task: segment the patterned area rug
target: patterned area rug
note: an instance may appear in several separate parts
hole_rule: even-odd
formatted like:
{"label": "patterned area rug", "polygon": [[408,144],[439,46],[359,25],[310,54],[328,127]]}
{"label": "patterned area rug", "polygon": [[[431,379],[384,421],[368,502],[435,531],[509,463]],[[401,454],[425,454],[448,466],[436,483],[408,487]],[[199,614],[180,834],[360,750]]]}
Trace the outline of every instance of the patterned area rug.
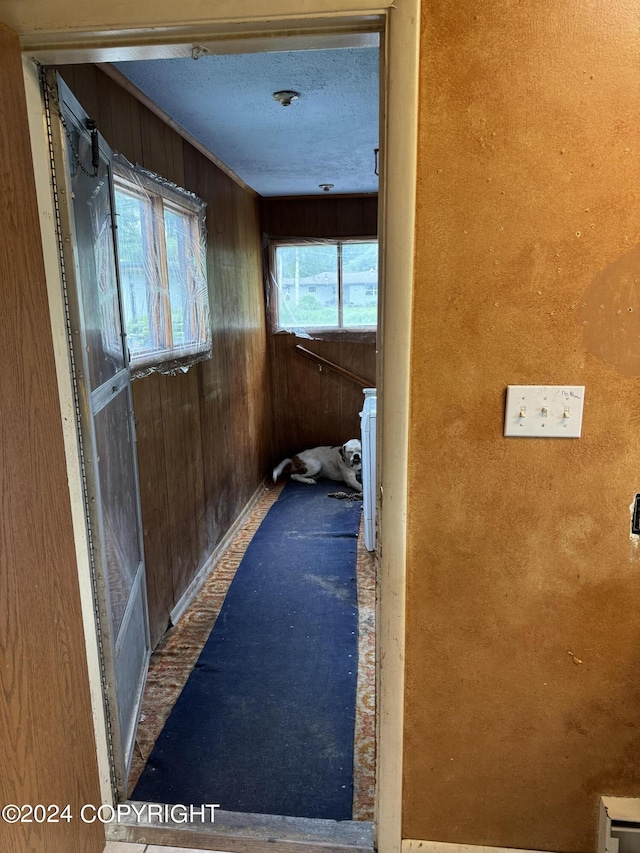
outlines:
{"label": "patterned area rug", "polygon": [[[207,640],[246,548],[283,487],[279,485],[265,490],[246,523],[234,538],[197,595],[176,626],[169,630],[152,656],[141,712],[129,781],[129,793],[133,790],[158,737]],[[362,524],[358,540],[357,575],[359,614],[359,660],[355,730],[353,818],[357,820],[373,820],[375,773],[375,557],[364,548]]]}

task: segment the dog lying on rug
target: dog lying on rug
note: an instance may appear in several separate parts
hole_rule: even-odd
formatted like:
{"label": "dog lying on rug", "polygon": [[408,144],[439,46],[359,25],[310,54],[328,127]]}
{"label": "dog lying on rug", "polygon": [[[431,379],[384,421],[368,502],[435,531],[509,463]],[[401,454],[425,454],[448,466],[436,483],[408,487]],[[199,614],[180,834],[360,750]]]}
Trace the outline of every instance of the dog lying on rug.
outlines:
{"label": "dog lying on rug", "polygon": [[292,480],[309,484],[316,484],[316,477],[324,477],[332,480],[344,482],[358,492],[362,492],[362,485],[358,478],[362,467],[361,442],[357,439],[351,439],[341,446],[322,446],[303,451],[292,458],[285,458],[273,471],[273,479],[275,483],[281,475],[288,475]]}

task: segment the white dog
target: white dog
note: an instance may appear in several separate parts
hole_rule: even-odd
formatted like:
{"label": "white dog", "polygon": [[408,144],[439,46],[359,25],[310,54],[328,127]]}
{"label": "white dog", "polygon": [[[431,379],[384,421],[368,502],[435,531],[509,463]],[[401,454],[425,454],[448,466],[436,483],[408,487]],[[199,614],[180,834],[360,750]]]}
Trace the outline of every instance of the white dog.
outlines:
{"label": "white dog", "polygon": [[302,483],[315,484],[316,478],[320,476],[337,481],[343,481],[357,491],[362,493],[362,484],[356,479],[362,468],[361,443],[358,439],[351,439],[341,446],[332,447],[328,446],[323,446],[301,452],[292,458],[288,458],[282,461],[273,471],[273,479],[275,483],[282,474],[290,475],[291,479]]}

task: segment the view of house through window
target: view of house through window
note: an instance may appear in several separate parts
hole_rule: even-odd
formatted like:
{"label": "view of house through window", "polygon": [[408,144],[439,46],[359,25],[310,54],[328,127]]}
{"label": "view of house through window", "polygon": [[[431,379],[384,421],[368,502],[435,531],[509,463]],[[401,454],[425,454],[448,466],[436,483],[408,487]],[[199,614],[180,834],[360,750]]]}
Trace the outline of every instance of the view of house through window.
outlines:
{"label": "view of house through window", "polygon": [[298,242],[276,242],[272,245],[275,275],[275,330],[300,328],[345,329],[371,328],[377,326],[378,277],[378,240],[353,240],[335,241],[323,240]]}
{"label": "view of house through window", "polygon": [[211,355],[211,337],[206,269],[206,232],[204,226],[205,204],[191,194],[118,158],[114,175],[119,265],[124,316],[132,372],[137,375],[154,370],[169,370],[195,362]]}

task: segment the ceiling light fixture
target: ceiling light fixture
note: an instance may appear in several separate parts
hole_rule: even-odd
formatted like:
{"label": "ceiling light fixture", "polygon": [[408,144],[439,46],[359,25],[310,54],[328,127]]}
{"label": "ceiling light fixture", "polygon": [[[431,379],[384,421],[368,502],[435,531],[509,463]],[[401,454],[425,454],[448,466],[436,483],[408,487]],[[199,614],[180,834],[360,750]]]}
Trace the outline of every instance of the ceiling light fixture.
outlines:
{"label": "ceiling light fixture", "polygon": [[330,183],[325,183],[323,184],[319,184],[319,187],[325,192],[329,192],[334,186],[334,184]]}
{"label": "ceiling light fixture", "polygon": [[277,101],[284,107],[290,106],[292,102],[300,97],[298,92],[290,90],[282,90],[273,93],[273,98]]}

